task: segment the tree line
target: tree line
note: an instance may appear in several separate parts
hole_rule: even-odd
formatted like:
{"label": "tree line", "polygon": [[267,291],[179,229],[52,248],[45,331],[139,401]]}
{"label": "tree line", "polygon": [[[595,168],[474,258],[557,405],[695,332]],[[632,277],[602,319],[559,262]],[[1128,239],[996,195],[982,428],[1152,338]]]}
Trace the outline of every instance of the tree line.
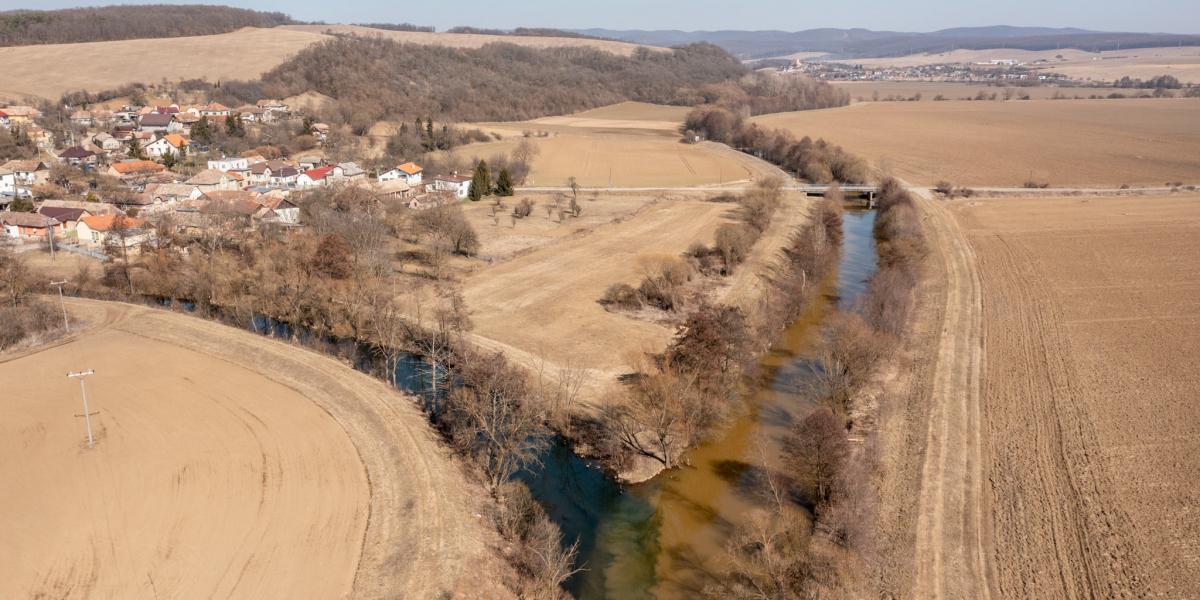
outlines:
{"label": "tree line", "polygon": [[865,183],[870,176],[870,169],[865,161],[841,148],[822,139],[813,140],[807,136],[797,139],[791,132],[784,130],[766,130],[746,120],[744,113],[739,113],[722,106],[706,105],[695,108],[688,114],[683,127],[685,136],[690,140],[698,136],[714,141],[724,143],[745,152],[751,153],[814,183]]}
{"label": "tree line", "polygon": [[12,46],[73,43],[118,40],[191,36],[226,33],[245,27],[260,27],[267,28],[296,22],[285,14],[277,12],[265,12],[221,6],[191,5],[118,5],[114,6],[62,9],[53,11],[33,10],[19,10],[0,12],[0,46]]}

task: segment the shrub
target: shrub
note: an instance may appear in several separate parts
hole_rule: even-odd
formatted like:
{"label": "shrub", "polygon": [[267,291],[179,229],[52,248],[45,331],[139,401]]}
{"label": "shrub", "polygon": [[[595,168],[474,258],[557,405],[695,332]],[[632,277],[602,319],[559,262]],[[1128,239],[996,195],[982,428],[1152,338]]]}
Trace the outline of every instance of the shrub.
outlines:
{"label": "shrub", "polygon": [[630,285],[622,283],[610,285],[606,290],[600,301],[602,305],[613,306],[623,309],[635,310],[642,308],[642,298],[638,290]]}

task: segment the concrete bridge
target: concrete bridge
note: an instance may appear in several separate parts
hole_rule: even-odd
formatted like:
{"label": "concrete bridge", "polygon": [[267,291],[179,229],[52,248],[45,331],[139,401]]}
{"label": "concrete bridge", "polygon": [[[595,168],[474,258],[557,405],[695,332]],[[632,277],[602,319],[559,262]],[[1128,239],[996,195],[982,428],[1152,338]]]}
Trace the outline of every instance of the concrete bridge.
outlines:
{"label": "concrete bridge", "polygon": [[[867,208],[875,208],[876,197],[880,190],[879,186],[875,185],[853,185],[847,184],[839,186],[844,195],[848,198],[855,197],[864,199],[866,204]],[[831,184],[797,184],[791,188],[800,191],[809,196],[817,196],[826,194],[832,186]]]}

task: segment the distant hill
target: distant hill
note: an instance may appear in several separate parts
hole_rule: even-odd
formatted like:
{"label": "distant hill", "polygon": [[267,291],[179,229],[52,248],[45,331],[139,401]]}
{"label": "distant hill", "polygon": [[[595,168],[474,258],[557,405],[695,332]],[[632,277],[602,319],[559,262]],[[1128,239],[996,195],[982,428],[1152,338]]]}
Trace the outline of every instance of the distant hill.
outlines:
{"label": "distant hill", "polygon": [[287,15],[220,6],[190,5],[124,5],[93,8],[80,8],[49,11],[37,10],[0,11],[0,46],[16,46],[192,36],[227,33],[246,27],[266,28],[295,22]]}
{"label": "distant hill", "polygon": [[1091,51],[1184,45],[1200,45],[1200,35],[1111,32],[1100,32],[1074,28],[993,26],[956,28],[924,33],[823,28],[794,32],[770,30],[764,31],[708,31],[583,29],[579,33],[642,44],[666,46],[700,42],[712,43],[743,59],[782,56],[799,52],[821,52],[844,58],[886,57],[918,53],[938,53],[961,49],[1009,48],[1031,50],[1074,48]]}

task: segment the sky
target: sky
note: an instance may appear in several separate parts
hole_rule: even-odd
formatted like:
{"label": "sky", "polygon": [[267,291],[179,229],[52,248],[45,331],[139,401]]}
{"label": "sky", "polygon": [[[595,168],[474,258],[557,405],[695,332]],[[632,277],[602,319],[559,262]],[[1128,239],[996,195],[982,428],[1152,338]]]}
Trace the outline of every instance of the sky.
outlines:
{"label": "sky", "polygon": [[[569,28],[652,29],[710,30],[715,29],[779,29],[792,31],[822,27],[855,28],[900,31],[930,31],[952,27],[1000,25],[1071,27],[1110,31],[1200,33],[1200,0],[993,0],[987,3],[968,0],[840,0],[820,2],[805,0],[474,0],[407,2],[392,0],[228,0],[222,4],[260,10],[284,12],[299,20],[335,23],[374,22],[405,22],[435,26],[440,30],[459,25],[508,29],[519,26]],[[48,9],[103,4],[76,0],[0,0],[0,9]],[[115,0],[114,4],[200,3],[206,0]]]}

